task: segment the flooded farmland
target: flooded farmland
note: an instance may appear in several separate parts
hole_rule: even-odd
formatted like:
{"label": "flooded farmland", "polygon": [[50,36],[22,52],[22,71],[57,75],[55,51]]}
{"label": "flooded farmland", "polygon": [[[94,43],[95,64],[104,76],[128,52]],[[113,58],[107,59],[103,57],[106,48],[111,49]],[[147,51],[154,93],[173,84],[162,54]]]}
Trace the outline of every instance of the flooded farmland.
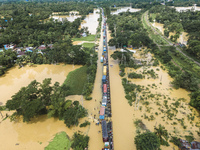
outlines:
{"label": "flooded farmland", "polygon": [[100,10],[98,9],[94,9],[93,13],[91,13],[88,15],[86,17],[82,22],[81,24],[81,28],[85,27],[89,27],[88,28],[89,33],[94,34],[96,33],[96,29],[98,26],[98,22],[99,24],[98,19],[100,16]]}
{"label": "flooded farmland", "polygon": [[127,11],[132,12],[136,12],[141,10],[142,9],[137,9],[130,7],[119,7],[118,9],[118,6],[116,11],[112,11],[111,13],[112,15],[116,15],[122,12],[126,12]]}
{"label": "flooded farmland", "polygon": [[[178,39],[177,38],[177,42],[179,42],[186,45],[187,43],[188,37],[186,32],[182,32]],[[153,26],[159,29],[162,34],[164,35],[164,26],[163,28],[164,24],[159,23],[155,22],[151,24],[153,25]],[[169,35],[169,39],[170,37],[170,36],[175,35],[175,33],[170,32]]]}
{"label": "flooded farmland", "polygon": [[186,7],[173,7],[177,10],[176,11],[180,12],[183,11],[192,10],[196,11],[200,11],[200,7],[199,7],[195,5],[196,6]]}
{"label": "flooded farmland", "polygon": [[[100,10],[98,9],[94,9],[93,13],[91,13],[88,15],[86,15],[86,17],[82,22],[80,28],[87,27],[88,27],[88,31],[92,34],[95,34],[96,33],[96,29],[98,26],[98,19],[100,16]],[[81,15],[78,15],[78,12],[74,12],[73,15],[71,12],[70,15],[57,15],[57,17],[55,13],[52,17],[51,15],[51,17],[58,20],[58,21],[62,21],[66,19],[71,22],[72,22],[76,19],[81,17]]]}
{"label": "flooded farmland", "polygon": [[[134,121],[140,119],[144,124],[146,129],[153,131],[155,126],[158,127],[159,124],[163,125],[167,130],[169,134],[173,136],[177,136],[185,139],[184,135],[193,135],[196,141],[199,141],[200,139],[197,133],[199,130],[199,121],[198,112],[193,108],[188,105],[190,99],[187,91],[183,89],[174,89],[170,83],[173,79],[169,76],[166,70],[161,69],[161,66],[153,67],[144,67],[137,69],[130,68],[126,68],[126,73],[125,78],[127,78],[127,73],[136,72],[141,74],[145,71],[149,70],[153,70],[157,76],[155,79],[146,75],[144,79],[129,79],[130,83],[140,85],[142,89],[142,92],[138,92],[136,101],[132,103],[132,107],[128,103],[128,101],[125,97],[124,89],[122,85],[121,77],[119,75],[119,70],[118,61],[110,58],[110,72],[111,93],[112,105],[112,115],[114,139],[114,146],[116,150],[127,149],[136,150],[136,146],[134,144],[134,138],[139,129],[134,125]],[[151,59],[151,54],[149,53],[146,58],[140,58],[143,56],[143,52],[138,49],[133,56],[137,55],[136,58],[143,60]],[[161,150],[166,150],[173,149],[178,150],[178,147],[170,143],[170,147],[161,146]],[[109,49],[109,56],[115,51]]]}
{"label": "flooded farmland", "polygon": [[4,76],[0,77],[0,85],[1,95],[0,102],[4,104],[5,104],[7,100],[11,98],[12,94],[13,95],[20,90],[20,88],[28,85],[31,81],[36,80],[39,82],[41,82],[46,78],[52,78],[52,84],[56,83],[54,82],[58,82],[61,84],[63,83],[66,78],[66,77],[69,72],[81,67],[82,66],[64,65],[60,64],[62,65],[38,65],[33,67],[29,67],[27,66],[20,69],[19,70],[17,65],[16,67],[10,69]]}

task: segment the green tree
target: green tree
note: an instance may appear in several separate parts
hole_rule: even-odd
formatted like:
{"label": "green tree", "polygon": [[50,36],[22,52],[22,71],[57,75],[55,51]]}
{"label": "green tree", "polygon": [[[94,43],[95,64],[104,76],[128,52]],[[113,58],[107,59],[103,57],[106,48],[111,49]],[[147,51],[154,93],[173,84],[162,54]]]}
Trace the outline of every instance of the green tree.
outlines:
{"label": "green tree", "polygon": [[200,110],[200,90],[198,90],[196,91],[191,93],[190,96],[191,97],[190,102],[189,104],[194,107],[198,110]]}
{"label": "green tree", "polygon": [[169,137],[168,138],[168,133],[164,126],[163,127],[160,123],[157,129],[157,127],[154,127],[154,132],[158,137],[161,145],[164,145],[169,146],[169,143],[167,142]]}
{"label": "green tree", "polygon": [[158,150],[160,146],[160,142],[158,137],[157,137],[155,133],[151,132],[147,132],[140,134],[135,137],[135,142],[137,150]]}
{"label": "green tree", "polygon": [[72,143],[71,147],[75,150],[85,150],[83,149],[88,148],[89,136],[85,135],[84,135],[80,133],[75,132],[72,138]]}

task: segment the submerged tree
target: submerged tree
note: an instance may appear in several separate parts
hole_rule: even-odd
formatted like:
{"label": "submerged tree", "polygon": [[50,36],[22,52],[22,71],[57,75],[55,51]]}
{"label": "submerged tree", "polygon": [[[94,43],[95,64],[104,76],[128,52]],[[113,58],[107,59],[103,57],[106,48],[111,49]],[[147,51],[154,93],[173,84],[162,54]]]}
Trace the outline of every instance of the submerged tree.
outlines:
{"label": "submerged tree", "polygon": [[147,132],[140,134],[135,137],[135,142],[137,150],[158,150],[160,146],[160,142],[158,137],[157,137],[155,133],[151,132]]}
{"label": "submerged tree", "polygon": [[168,138],[168,133],[164,126],[163,127],[160,123],[158,128],[154,127],[154,131],[155,133],[158,137],[161,145],[164,145],[169,146],[169,143],[167,141],[169,137]]}

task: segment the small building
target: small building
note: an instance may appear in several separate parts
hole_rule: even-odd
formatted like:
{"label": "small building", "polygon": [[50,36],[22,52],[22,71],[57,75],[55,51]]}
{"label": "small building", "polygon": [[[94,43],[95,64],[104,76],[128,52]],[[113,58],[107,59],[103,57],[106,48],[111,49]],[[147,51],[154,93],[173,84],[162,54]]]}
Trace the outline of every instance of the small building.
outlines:
{"label": "small building", "polygon": [[88,35],[85,33],[80,34],[84,37],[86,37]]}

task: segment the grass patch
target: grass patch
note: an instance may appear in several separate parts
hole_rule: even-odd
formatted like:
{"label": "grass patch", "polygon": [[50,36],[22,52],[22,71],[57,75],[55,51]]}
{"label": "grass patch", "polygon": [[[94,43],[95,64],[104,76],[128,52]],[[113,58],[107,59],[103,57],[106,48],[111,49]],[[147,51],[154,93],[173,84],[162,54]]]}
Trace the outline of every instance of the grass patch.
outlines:
{"label": "grass patch", "polygon": [[61,133],[57,133],[54,138],[53,141],[49,142],[49,144],[46,148],[45,146],[45,150],[69,150],[71,145],[71,143],[66,133],[64,132],[59,132]]}
{"label": "grass patch", "polygon": [[86,37],[76,38],[72,38],[73,41],[95,41],[95,36],[97,35],[89,35]]}
{"label": "grass patch", "polygon": [[84,87],[84,85],[87,79],[87,66],[83,66],[83,67],[77,69],[69,73],[66,79],[63,84],[65,84],[69,86],[70,88],[70,95],[81,95]]}
{"label": "grass patch", "polygon": [[147,28],[147,32],[148,32],[151,39],[155,42],[160,45],[165,45],[169,43],[165,42],[167,41],[163,39],[160,34],[155,34],[153,30],[152,32],[151,26],[150,28],[146,21],[144,16],[146,15],[144,15],[142,19],[143,25],[146,30]]}
{"label": "grass patch", "polygon": [[83,47],[89,48],[93,48],[95,45],[95,43],[83,43],[83,45],[82,43]]}

